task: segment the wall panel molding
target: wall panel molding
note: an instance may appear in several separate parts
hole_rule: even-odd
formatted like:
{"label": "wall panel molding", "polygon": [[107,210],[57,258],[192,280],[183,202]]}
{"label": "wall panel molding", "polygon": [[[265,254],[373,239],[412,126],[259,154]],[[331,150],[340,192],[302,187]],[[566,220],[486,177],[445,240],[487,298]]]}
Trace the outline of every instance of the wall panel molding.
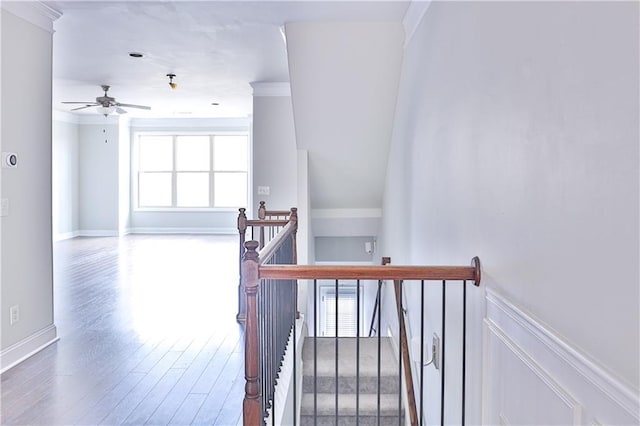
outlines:
{"label": "wall panel molding", "polygon": [[[533,392],[529,407],[544,400],[541,389],[549,389],[555,394],[557,400],[572,411],[571,420],[562,417],[564,422],[570,421],[574,424],[638,424],[640,420],[640,397],[638,393],[587,356],[573,347],[562,337],[493,290],[487,289],[487,315],[485,321],[485,343],[484,422],[497,424],[507,419],[519,423],[508,410],[521,413],[527,409],[510,403],[508,395],[496,396],[500,389],[539,389],[538,393]],[[547,409],[548,402],[539,414],[551,416],[543,420],[551,424],[566,414]],[[544,382],[544,387],[537,387],[536,381]]]}

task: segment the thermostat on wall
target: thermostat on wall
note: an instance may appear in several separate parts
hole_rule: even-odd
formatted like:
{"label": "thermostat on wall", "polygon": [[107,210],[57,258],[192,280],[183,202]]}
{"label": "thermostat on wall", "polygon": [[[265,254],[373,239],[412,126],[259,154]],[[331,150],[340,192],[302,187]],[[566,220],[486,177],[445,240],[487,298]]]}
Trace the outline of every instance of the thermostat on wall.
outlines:
{"label": "thermostat on wall", "polygon": [[16,153],[3,152],[2,155],[2,167],[5,168],[16,168],[18,163],[18,157]]}

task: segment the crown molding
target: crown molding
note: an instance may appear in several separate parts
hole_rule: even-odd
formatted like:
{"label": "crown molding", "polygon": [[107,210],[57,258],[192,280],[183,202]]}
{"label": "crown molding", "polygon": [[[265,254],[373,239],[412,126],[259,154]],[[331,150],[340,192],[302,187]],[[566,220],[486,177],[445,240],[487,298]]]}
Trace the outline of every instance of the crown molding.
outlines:
{"label": "crown molding", "polygon": [[106,117],[98,114],[81,114],[83,115],[78,114],[78,120],[79,124],[84,125],[117,125],[120,119],[118,115],[113,114]]}
{"label": "crown molding", "polygon": [[36,2],[30,1],[26,2],[22,1],[0,1],[0,8],[50,33],[54,33],[53,22],[62,16],[62,13],[55,9],[41,2]]}
{"label": "crown molding", "polygon": [[211,129],[235,131],[244,131],[248,129],[250,125],[250,118],[241,117],[236,118],[131,118],[130,125],[133,129],[146,130],[177,129],[207,130]]}
{"label": "crown molding", "polygon": [[250,84],[253,89],[253,96],[275,96],[290,97],[291,93],[290,82],[252,82]]}
{"label": "crown molding", "polygon": [[54,110],[53,109],[52,118],[54,121],[70,123],[75,124],[80,124],[80,120],[78,115],[66,111]]}
{"label": "crown molding", "polygon": [[406,48],[413,36],[417,28],[421,22],[431,3],[431,0],[412,0],[407,10],[403,19],[403,25],[405,32],[405,36],[404,47]]}

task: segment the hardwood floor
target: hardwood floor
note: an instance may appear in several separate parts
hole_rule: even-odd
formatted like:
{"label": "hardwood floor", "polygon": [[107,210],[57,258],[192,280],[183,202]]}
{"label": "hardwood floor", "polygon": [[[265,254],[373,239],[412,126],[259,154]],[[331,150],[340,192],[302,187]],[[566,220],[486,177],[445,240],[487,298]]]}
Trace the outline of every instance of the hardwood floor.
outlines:
{"label": "hardwood floor", "polygon": [[2,375],[0,420],[2,424],[80,425],[115,424],[144,425],[193,424],[240,425],[244,392],[243,345],[242,331],[235,321],[237,302],[237,238],[233,236],[165,236],[131,235],[121,238],[78,238],[54,243],[54,284],[55,318],[60,340]]}

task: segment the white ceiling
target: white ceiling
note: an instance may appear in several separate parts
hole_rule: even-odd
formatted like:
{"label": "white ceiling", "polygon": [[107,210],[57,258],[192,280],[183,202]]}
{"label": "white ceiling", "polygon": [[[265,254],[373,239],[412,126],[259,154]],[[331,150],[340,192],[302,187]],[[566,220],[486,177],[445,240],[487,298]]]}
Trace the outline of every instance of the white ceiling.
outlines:
{"label": "white ceiling", "polygon": [[[408,5],[407,1],[357,1],[353,2],[339,1],[164,1],[160,2],[142,1],[58,1],[45,3],[63,14],[54,24],[53,108],[68,112],[73,106],[62,105],[61,101],[92,101],[101,94],[100,84],[112,85],[110,94],[120,102],[152,106],[151,112],[129,109],[129,116],[156,117],[242,117],[251,114],[251,82],[258,81],[280,82],[289,81],[286,46],[281,31],[283,24],[291,22],[370,21],[401,22]],[[166,73],[176,73],[177,90],[171,91]],[[144,53],[143,59],[130,58],[128,52]],[[90,108],[79,113],[96,114],[95,110]],[[211,102],[219,102],[220,106],[212,106]]]}

